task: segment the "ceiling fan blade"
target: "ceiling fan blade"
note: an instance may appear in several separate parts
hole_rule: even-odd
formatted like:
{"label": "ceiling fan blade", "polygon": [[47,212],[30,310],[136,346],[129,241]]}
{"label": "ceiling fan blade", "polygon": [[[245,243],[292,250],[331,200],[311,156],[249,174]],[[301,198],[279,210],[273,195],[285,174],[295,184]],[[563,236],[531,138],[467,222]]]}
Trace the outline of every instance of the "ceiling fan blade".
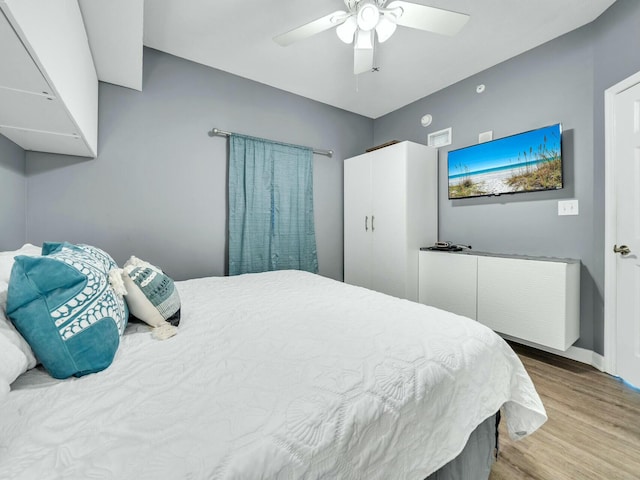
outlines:
{"label": "ceiling fan blade", "polygon": [[351,15],[344,11],[337,11],[308,23],[282,34],[273,37],[273,40],[281,46],[287,46],[293,43],[307,38],[341,24]]}
{"label": "ceiling fan blade", "polygon": [[354,73],[355,75],[371,71],[373,67],[374,57],[373,31],[366,31],[358,30],[354,50]]}
{"label": "ceiling fan blade", "polygon": [[454,35],[459,32],[469,19],[469,15],[459,13],[428,6],[407,2],[400,0],[391,1],[385,9],[391,10],[400,7],[403,12],[395,22],[399,25],[432,32],[445,35]]}

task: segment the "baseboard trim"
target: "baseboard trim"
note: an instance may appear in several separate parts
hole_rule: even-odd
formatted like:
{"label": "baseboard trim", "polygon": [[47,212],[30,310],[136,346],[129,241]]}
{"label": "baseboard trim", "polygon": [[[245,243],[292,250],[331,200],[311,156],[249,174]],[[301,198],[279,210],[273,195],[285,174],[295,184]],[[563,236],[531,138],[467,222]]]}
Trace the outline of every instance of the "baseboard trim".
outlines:
{"label": "baseboard trim", "polygon": [[528,346],[550,353],[566,358],[590,365],[599,370],[605,372],[605,360],[603,356],[590,350],[579,347],[572,346],[565,351],[555,349],[504,334],[500,334],[504,339]]}

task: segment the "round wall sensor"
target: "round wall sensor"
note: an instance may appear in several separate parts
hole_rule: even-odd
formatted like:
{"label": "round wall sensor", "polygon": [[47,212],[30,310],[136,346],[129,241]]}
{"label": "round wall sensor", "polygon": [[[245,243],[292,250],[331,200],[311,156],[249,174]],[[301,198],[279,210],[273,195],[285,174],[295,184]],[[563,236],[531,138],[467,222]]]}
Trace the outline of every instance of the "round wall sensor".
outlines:
{"label": "round wall sensor", "polygon": [[485,90],[485,85],[483,84],[481,84],[476,87],[476,92],[479,93],[483,93]]}
{"label": "round wall sensor", "polygon": [[421,119],[421,124],[424,128],[425,127],[429,126],[432,122],[432,116],[429,114],[425,114]]}

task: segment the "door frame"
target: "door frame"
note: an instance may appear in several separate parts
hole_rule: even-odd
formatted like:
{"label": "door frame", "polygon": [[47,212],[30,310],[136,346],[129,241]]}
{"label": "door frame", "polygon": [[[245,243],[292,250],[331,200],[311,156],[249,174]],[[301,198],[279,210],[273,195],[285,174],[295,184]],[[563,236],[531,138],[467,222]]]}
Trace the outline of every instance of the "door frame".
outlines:
{"label": "door frame", "polygon": [[616,238],[617,226],[617,212],[615,184],[616,180],[615,131],[615,96],[640,83],[640,71],[604,91],[605,113],[605,235],[604,258],[605,263],[604,306],[604,366],[606,373],[617,374],[617,346],[616,342],[617,324],[617,269],[616,256],[611,249],[613,245],[618,243]]}

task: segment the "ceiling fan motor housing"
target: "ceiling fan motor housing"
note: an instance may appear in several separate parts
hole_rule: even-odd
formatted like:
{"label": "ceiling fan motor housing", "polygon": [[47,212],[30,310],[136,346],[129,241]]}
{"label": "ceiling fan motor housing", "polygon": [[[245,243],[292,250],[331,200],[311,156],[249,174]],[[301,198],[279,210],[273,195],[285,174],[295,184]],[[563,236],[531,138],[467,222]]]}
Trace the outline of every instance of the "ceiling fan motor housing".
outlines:
{"label": "ceiling fan motor housing", "polygon": [[369,31],[376,27],[380,18],[380,13],[379,9],[376,4],[373,3],[373,1],[363,1],[358,4],[357,21],[358,27],[362,30]]}

